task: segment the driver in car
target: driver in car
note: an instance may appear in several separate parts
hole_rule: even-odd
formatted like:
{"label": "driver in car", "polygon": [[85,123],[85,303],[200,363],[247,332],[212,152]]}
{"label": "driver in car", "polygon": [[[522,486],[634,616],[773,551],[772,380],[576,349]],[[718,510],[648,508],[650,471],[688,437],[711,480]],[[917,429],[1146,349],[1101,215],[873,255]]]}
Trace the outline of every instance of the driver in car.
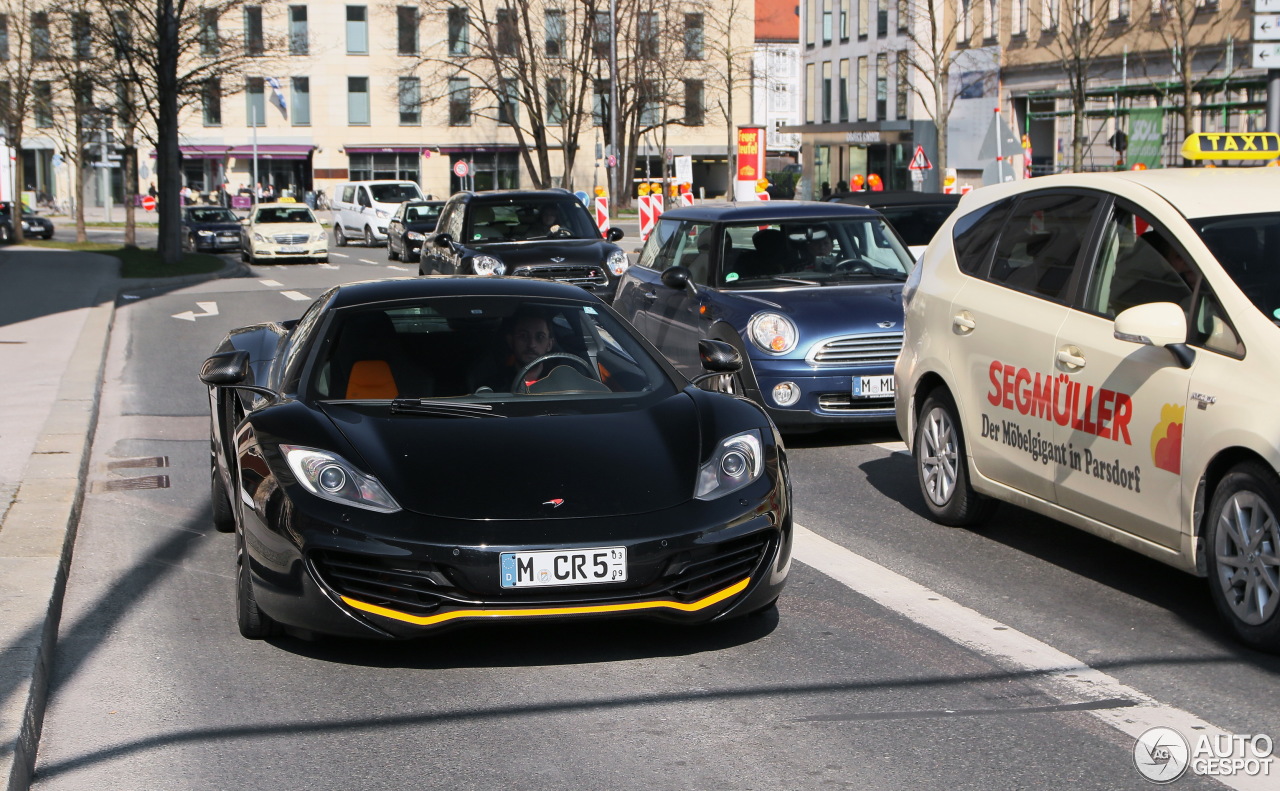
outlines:
{"label": "driver in car", "polygon": [[820,271],[831,271],[839,258],[834,251],[834,244],[829,232],[824,229],[819,228],[810,230],[805,248],[804,261],[805,268]]}
{"label": "driver in car", "polygon": [[[476,377],[472,390],[487,386],[494,391],[509,392],[513,389],[515,376],[536,359],[553,351],[555,342],[548,318],[540,312],[522,311],[514,315],[503,335],[508,352],[500,362],[489,360],[487,365]],[[526,385],[536,382],[548,373],[556,361],[546,361],[531,368],[522,376]]]}

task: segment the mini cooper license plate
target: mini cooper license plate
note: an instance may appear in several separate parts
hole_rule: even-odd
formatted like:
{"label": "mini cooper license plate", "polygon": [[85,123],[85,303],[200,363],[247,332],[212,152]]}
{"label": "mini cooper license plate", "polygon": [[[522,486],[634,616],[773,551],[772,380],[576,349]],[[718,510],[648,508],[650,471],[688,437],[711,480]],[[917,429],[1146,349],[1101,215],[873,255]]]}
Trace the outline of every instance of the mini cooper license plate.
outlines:
{"label": "mini cooper license plate", "polygon": [[501,588],[515,588],[584,584],[627,581],[626,547],[605,547],[571,550],[550,550],[523,552],[507,552],[500,555]]}
{"label": "mini cooper license plate", "polygon": [[884,376],[874,376],[854,377],[852,394],[854,398],[861,397],[894,396],[894,378],[891,374]]}

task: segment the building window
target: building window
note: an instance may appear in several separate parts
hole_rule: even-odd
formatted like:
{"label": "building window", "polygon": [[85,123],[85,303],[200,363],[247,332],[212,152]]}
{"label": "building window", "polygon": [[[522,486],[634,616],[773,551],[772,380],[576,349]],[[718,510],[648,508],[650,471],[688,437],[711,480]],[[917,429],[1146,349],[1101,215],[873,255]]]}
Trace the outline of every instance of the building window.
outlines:
{"label": "building window", "polygon": [[294,5],[289,7],[289,52],[293,55],[307,55],[309,51],[308,16],[307,6]]}
{"label": "building window", "polygon": [[[115,91],[116,102],[115,111],[118,118],[125,123],[130,123],[134,118],[134,104],[131,82],[124,80],[120,80],[116,82]],[[4,107],[4,102],[0,99],[0,107]]]}
{"label": "building window", "polygon": [[264,52],[264,40],[262,14],[262,8],[258,6],[246,6],[244,10],[244,25],[246,54],[250,56],[262,56]]}
{"label": "building window", "polygon": [[639,13],[637,21],[638,50],[640,58],[655,59],[659,56],[659,43],[661,39],[660,18],[657,12],[647,11]]}
{"label": "building window", "polygon": [[907,33],[911,19],[911,11],[910,6],[911,0],[898,0],[897,7],[897,21],[896,25],[898,33]]}
{"label": "building window", "polygon": [[876,14],[877,38],[884,38],[887,36],[888,26],[888,13],[887,0],[876,0],[877,5]]}
{"label": "building window", "polygon": [[348,76],[348,125],[369,125],[370,118],[369,77]]}
{"label": "building window", "polygon": [[53,111],[52,82],[42,80],[33,82],[33,113],[37,128],[51,128],[53,124]]}
{"label": "building window", "polygon": [[832,12],[831,8],[826,5],[833,0],[821,0],[822,4],[821,15],[821,41],[823,45],[828,45],[832,42],[833,25]]}
{"label": "building window", "polygon": [[215,56],[220,52],[219,18],[216,10],[206,8],[201,10],[198,37],[200,44],[200,51],[202,56]]}
{"label": "building window", "polygon": [[959,0],[959,8],[958,10],[959,18],[957,46],[963,47],[968,45],[971,40],[973,31],[972,22],[972,0]]}
{"label": "building window", "polygon": [[896,98],[896,119],[901,120],[906,120],[908,116],[908,100],[909,96],[910,74],[909,56],[907,50],[902,50],[897,53]]}
{"label": "building window", "polygon": [[608,80],[595,80],[593,98],[593,124],[598,127],[608,127],[609,123],[610,97],[610,84]]}
{"label": "building window", "polygon": [[816,87],[816,73],[815,64],[808,62],[805,66],[806,73],[805,78],[805,123],[814,123],[817,96]]}
{"label": "building window", "polygon": [[421,125],[421,92],[420,79],[416,77],[401,77],[399,80],[398,93],[400,126],[416,126]]}
{"label": "building window", "polygon": [[832,82],[831,63],[828,61],[822,63],[821,101],[822,106],[821,123],[830,123],[832,120]]}
{"label": "building window", "polygon": [[397,31],[398,55],[417,55],[419,48],[419,12],[416,6],[398,6],[397,11]]}
{"label": "building window", "polygon": [[704,15],[699,13],[690,13],[685,15],[684,50],[685,58],[689,60],[703,60],[705,44],[704,27]]}
{"label": "building window", "polygon": [[849,90],[850,62],[848,59],[842,59],[839,63],[838,102],[838,119],[840,123],[849,122],[849,107],[848,94]]}
{"label": "building window", "polygon": [[1025,36],[1028,30],[1029,0],[1013,0],[1012,15],[1011,35],[1016,36]]}
{"label": "building window", "polygon": [[7,61],[9,58],[9,37],[8,14],[0,14],[0,61]]}
{"label": "building window", "polygon": [[497,36],[497,54],[508,56],[516,55],[518,49],[517,18],[515,10],[509,7],[497,8],[496,20]]}
{"label": "building window", "polygon": [[876,118],[883,121],[888,119],[887,107],[888,97],[888,53],[881,53],[876,56]]}
{"label": "building window", "polygon": [[858,120],[863,121],[868,120],[869,78],[869,65],[867,56],[860,56],[857,60]]}
{"label": "building window", "polygon": [[610,54],[612,28],[608,11],[596,11],[593,15],[593,53],[596,58],[607,59]]}
{"label": "building window", "polygon": [[857,0],[858,4],[858,24],[857,33],[859,38],[863,39],[867,38],[869,29],[868,19],[870,3],[875,0]]}
{"label": "building window", "polygon": [[219,78],[210,78],[204,82],[202,90],[202,112],[204,125],[214,127],[222,125],[221,100],[221,86]]}
{"label": "building window", "polygon": [[517,104],[518,94],[517,81],[513,78],[505,78],[500,81],[497,111],[498,125],[516,125],[518,121],[518,111]]}
{"label": "building window", "polygon": [[836,0],[839,4],[839,17],[838,21],[839,37],[841,41],[847,41],[849,38],[849,16],[848,9],[849,3],[853,0]]}
{"label": "building window", "polygon": [[448,85],[449,107],[449,126],[469,126],[471,122],[471,95],[469,78],[450,78]]}
{"label": "building window", "polygon": [[546,121],[548,125],[557,126],[563,125],[565,118],[565,81],[561,78],[551,78],[547,80],[546,95]]}
{"label": "building window", "polygon": [[469,13],[467,8],[454,6],[448,9],[447,18],[449,54],[455,56],[464,56],[469,54]]}
{"label": "building window", "polygon": [[311,122],[310,115],[310,94],[308,77],[292,77],[291,82],[292,123],[296,126],[309,126]]}
{"label": "building window", "polygon": [[553,58],[560,58],[565,55],[566,35],[566,24],[565,13],[563,9],[547,9],[545,16],[545,51],[547,56]]}
{"label": "building window", "polygon": [[350,6],[346,7],[346,37],[348,54],[368,54],[368,22],[366,6]]}
{"label": "building window", "polygon": [[31,52],[34,60],[45,60],[51,58],[51,43],[49,23],[49,15],[45,12],[36,12],[31,15]]}
{"label": "building window", "polygon": [[655,127],[662,122],[662,114],[663,105],[660,92],[656,82],[645,80],[639,85],[641,104],[639,118],[639,122],[642,127]]}
{"label": "building window", "polygon": [[[1046,31],[1052,31],[1057,29],[1058,25],[1058,4],[1057,0],[1042,0],[1042,9],[1041,13],[1042,29]],[[1155,9],[1162,8],[1163,4],[1157,0],[1152,6]]]}
{"label": "building window", "polygon": [[265,102],[264,81],[263,77],[247,77],[246,82],[246,116],[247,126],[254,127],[262,127],[266,125],[265,116]]}
{"label": "building window", "polygon": [[684,85],[685,98],[684,100],[685,126],[704,126],[705,120],[704,81],[700,80],[685,80]]}
{"label": "building window", "polygon": [[349,154],[349,176],[354,181],[377,180],[395,180],[420,182],[420,156],[416,153],[368,153],[356,154]]}
{"label": "building window", "polygon": [[80,60],[92,58],[92,43],[93,31],[89,12],[75,12],[71,15],[72,29],[73,57]]}

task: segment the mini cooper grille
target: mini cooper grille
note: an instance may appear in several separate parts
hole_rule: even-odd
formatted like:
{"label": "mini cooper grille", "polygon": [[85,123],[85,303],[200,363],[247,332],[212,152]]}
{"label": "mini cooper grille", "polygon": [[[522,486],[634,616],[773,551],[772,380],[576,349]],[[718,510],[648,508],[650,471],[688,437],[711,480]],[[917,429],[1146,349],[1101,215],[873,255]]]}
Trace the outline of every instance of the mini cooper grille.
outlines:
{"label": "mini cooper grille", "polygon": [[309,235],[305,234],[281,234],[273,237],[277,244],[290,245],[305,244],[309,239]]}
{"label": "mini cooper grille", "polygon": [[313,552],[312,559],[318,575],[323,582],[341,595],[404,612],[419,615],[430,613],[438,608],[441,600],[431,591],[445,583],[433,564],[330,550]]}
{"label": "mini cooper grille", "polygon": [[808,363],[819,366],[836,366],[882,364],[893,364],[901,350],[903,336],[901,332],[881,333],[847,336],[830,340],[814,348],[807,357]]}
{"label": "mini cooper grille", "polygon": [[608,286],[608,279],[603,269],[597,266],[590,266],[522,265],[515,268],[512,273],[514,276],[532,277],[555,280],[582,286]]}
{"label": "mini cooper grille", "polygon": [[694,601],[724,588],[750,575],[771,543],[769,534],[757,534],[706,550],[687,553],[675,561],[676,567],[683,563],[672,582],[671,592],[676,599],[683,602]]}
{"label": "mini cooper grille", "polygon": [[825,394],[818,397],[819,408],[824,411],[858,413],[884,411],[893,412],[895,404],[893,397],[883,398],[853,398],[847,394]]}

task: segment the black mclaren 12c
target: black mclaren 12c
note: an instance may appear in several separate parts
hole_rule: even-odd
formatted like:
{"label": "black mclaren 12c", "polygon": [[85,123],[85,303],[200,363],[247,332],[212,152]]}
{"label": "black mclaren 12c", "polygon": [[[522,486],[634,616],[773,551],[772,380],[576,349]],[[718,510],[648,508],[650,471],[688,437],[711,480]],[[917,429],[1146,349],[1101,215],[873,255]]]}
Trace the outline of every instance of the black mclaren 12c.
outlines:
{"label": "black mclaren 12c", "polygon": [[[409,638],[480,620],[643,617],[693,624],[723,620],[771,608],[790,570],[792,510],[784,448],[769,418],[750,401],[699,388],[676,371],[599,298],[575,286],[526,278],[431,277],[341,285],[322,294],[297,321],[254,325],[230,332],[201,371],[210,394],[213,514],[219,529],[236,532],[238,623],[244,637],[261,638],[289,630],[363,638]],[[732,372],[742,361],[729,345],[708,340],[700,346],[709,374]]]}

